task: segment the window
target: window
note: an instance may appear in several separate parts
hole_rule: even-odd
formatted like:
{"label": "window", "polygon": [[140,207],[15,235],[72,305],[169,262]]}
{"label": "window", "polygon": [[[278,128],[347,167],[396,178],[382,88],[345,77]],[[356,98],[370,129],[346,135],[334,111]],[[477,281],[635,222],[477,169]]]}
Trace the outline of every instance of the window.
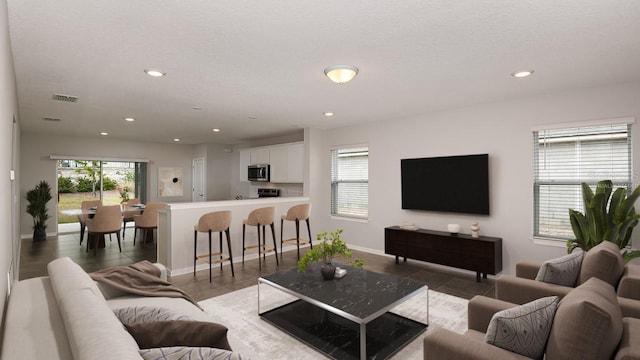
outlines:
{"label": "window", "polygon": [[368,219],[368,147],[355,147],[332,149],[331,154],[331,215],[336,216],[363,219]]}
{"label": "window", "polygon": [[562,239],[573,238],[568,212],[569,208],[584,212],[582,197],[581,183],[586,182],[594,188],[598,181],[607,179],[612,181],[615,188],[624,187],[631,191],[632,182],[631,143],[631,125],[629,119],[621,119],[608,124],[598,124],[546,130],[537,130],[533,132],[534,164],[534,237]]}

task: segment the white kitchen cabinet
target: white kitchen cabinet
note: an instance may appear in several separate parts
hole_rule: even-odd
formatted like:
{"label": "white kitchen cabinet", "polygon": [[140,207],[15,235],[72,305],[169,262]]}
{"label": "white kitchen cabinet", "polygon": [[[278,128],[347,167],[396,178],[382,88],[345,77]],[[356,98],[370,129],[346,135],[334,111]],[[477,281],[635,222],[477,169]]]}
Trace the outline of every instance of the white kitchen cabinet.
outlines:
{"label": "white kitchen cabinet", "polygon": [[288,145],[279,145],[277,146],[273,146],[269,148],[270,172],[270,181],[276,183],[281,183],[288,182],[287,153]]}
{"label": "white kitchen cabinet", "polygon": [[254,164],[270,164],[270,181],[274,183],[303,183],[304,179],[304,143],[290,143],[286,144],[252,148],[248,148],[239,150],[240,156],[240,173],[239,175],[240,181],[248,181],[247,176],[247,166]]}
{"label": "white kitchen cabinet", "polygon": [[286,150],[287,150],[286,156],[287,166],[287,181],[294,183],[302,183],[304,180],[304,147],[303,143],[295,143],[287,146]]}
{"label": "white kitchen cabinet", "polygon": [[270,154],[269,147],[261,147],[259,148],[251,148],[250,151],[250,164],[270,164]]}
{"label": "white kitchen cabinet", "polygon": [[239,152],[240,159],[239,178],[240,181],[248,181],[248,170],[247,172],[248,167],[251,163],[251,153],[250,149],[241,149]]}

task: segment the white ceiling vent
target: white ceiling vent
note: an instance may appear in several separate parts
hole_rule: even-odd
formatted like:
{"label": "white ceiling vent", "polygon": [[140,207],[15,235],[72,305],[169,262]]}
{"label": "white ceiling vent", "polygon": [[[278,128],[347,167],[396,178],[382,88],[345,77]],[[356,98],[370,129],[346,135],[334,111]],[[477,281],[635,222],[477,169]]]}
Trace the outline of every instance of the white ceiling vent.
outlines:
{"label": "white ceiling vent", "polygon": [[44,117],[43,120],[47,121],[56,122],[60,122],[61,120],[60,118],[50,117]]}
{"label": "white ceiling vent", "polygon": [[74,103],[78,101],[78,97],[69,95],[59,94],[53,94],[52,97],[53,100],[68,102],[70,102]]}

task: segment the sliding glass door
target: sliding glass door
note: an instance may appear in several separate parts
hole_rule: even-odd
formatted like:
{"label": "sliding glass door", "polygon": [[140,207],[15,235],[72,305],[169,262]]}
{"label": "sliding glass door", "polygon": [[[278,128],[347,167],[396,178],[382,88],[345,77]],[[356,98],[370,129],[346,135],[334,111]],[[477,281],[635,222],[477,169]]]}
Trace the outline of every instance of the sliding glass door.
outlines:
{"label": "sliding glass door", "polygon": [[143,204],[146,200],[146,172],[147,164],[143,162],[84,160],[65,159],[58,161],[57,168],[58,190],[58,224],[77,223],[78,219],[76,215],[65,214],[66,210],[80,209],[82,201],[89,200],[100,200],[106,205],[119,204],[129,199],[139,198]]}

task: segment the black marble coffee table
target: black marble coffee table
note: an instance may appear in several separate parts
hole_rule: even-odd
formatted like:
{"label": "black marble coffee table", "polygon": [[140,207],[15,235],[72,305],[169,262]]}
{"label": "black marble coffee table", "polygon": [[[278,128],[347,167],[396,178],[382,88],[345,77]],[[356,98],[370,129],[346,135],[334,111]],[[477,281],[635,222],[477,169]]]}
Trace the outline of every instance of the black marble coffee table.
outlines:
{"label": "black marble coffee table", "polygon": [[[344,277],[328,281],[323,280],[318,268],[308,270],[306,273],[299,273],[295,269],[258,278],[258,313],[265,320],[330,357],[337,359],[384,359],[391,356],[426,330],[427,325],[389,312],[393,308],[428,289],[426,285],[414,281],[341,265],[348,271]],[[262,311],[260,307],[260,285],[268,285],[292,296],[291,301],[268,310]],[[428,303],[423,305],[428,308]]]}

